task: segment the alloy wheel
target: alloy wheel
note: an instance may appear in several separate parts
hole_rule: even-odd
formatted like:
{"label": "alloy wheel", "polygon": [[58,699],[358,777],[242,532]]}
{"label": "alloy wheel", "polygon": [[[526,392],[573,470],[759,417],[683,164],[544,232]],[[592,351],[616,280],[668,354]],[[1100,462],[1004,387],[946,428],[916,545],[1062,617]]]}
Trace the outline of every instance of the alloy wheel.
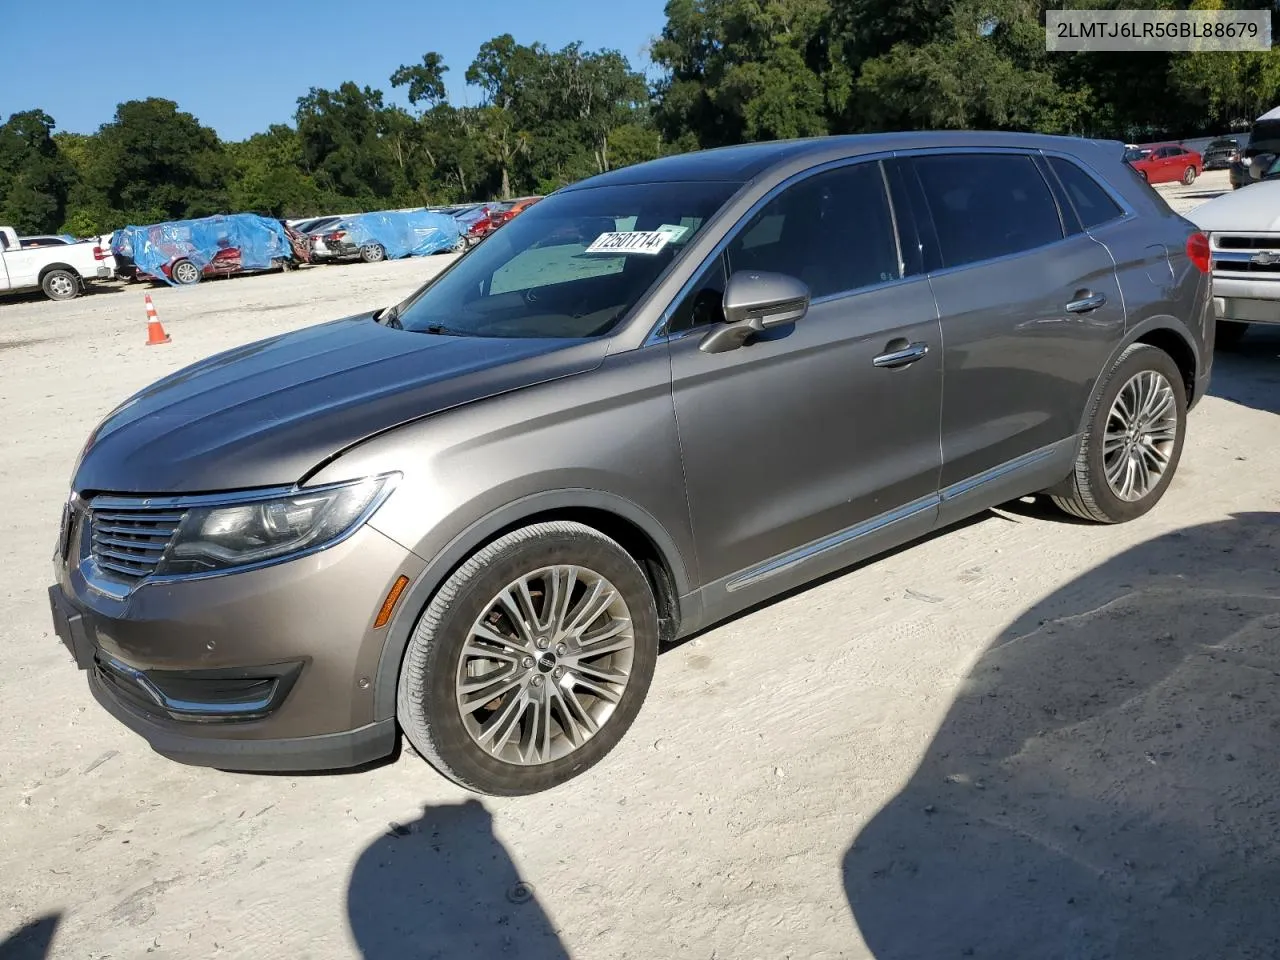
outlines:
{"label": "alloy wheel", "polygon": [[194,284],[199,278],[199,273],[194,264],[185,261],[178,264],[174,269],[174,279],[181,284],[187,285]]}
{"label": "alloy wheel", "polygon": [[1131,377],[1118,394],[1109,413],[1103,441],[1103,461],[1107,482],[1113,493],[1124,502],[1142,501],[1159,483],[1170,465],[1178,430],[1178,410],[1173,387],[1163,374],[1147,369]]}
{"label": "alloy wheel", "polygon": [[471,628],[458,664],[455,684],[457,707],[468,735],[491,757],[515,765],[537,765],[557,760],[579,749],[609,721],[631,678],[636,641],[630,611],[619,589],[600,574],[579,565],[558,565],[539,569],[514,580],[489,602]]}

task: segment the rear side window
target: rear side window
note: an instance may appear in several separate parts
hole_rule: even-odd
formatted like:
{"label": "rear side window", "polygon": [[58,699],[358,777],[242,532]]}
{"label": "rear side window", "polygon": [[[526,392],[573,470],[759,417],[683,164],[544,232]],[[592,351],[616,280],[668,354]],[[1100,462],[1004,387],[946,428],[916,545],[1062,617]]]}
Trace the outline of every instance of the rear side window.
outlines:
{"label": "rear side window", "polygon": [[1073,162],[1059,157],[1049,157],[1048,161],[1062,183],[1083,225],[1087,229],[1120,217],[1124,212],[1119,206],[1093,178]]}
{"label": "rear side window", "polygon": [[954,267],[1031,250],[1064,239],[1063,226],[1052,193],[1030,156],[1014,154],[968,154],[915,157],[911,162],[919,178],[936,231],[943,267]]}

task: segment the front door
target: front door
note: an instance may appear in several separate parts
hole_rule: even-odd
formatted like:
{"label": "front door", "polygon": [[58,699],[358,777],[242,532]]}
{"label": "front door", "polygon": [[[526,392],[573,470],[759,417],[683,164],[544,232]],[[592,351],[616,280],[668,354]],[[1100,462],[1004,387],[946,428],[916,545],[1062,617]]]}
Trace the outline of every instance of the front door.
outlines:
{"label": "front door", "polygon": [[[866,161],[817,173],[788,187],[743,223],[723,254],[707,268],[674,315],[670,328],[673,396],[683,455],[693,531],[710,613],[720,604],[739,607],[878,551],[885,542],[932,528],[938,479],[942,349],[935,303],[925,276],[904,268],[880,162]],[[711,354],[698,350],[707,328],[722,321],[721,300],[727,277],[742,269],[786,273],[807,282],[813,299],[807,316],[790,327],[767,331],[738,349]]]}

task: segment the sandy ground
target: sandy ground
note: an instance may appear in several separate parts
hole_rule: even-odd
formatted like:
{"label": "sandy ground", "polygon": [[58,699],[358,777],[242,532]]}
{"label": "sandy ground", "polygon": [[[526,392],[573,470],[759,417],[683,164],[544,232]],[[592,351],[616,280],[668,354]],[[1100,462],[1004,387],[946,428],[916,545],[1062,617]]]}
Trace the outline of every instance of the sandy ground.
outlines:
{"label": "sandy ground", "polygon": [[1038,503],[1018,503],[711,630],[661,656],[651,698],[623,744],[588,776],[536,798],[480,802],[447,784],[411,753],[364,773],[302,777],[234,775],[165,762],[98,708],[51,631],[45,597],[59,508],[77,450],[95,421],[134,389],[213,350],[395,300],[444,260],[321,268],[153,293],[172,344],[148,348],[138,287],[59,304],[37,301],[0,304],[0,543],[0,705],[0,957],[556,958],[1160,958],[1275,957],[1280,951],[1280,769],[1276,762],[1280,659],[1280,333],[1251,333],[1238,353],[1219,355],[1212,395],[1194,412],[1179,477],[1158,510],[1134,524],[1106,528],[1066,522]]}

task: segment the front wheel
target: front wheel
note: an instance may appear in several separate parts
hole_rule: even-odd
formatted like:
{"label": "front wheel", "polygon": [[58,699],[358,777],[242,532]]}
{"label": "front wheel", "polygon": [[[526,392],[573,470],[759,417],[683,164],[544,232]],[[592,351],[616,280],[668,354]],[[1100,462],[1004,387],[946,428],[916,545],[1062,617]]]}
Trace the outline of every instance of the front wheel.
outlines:
{"label": "front wheel", "polygon": [[1108,375],[1094,405],[1066,492],[1055,491],[1053,500],[1061,509],[1079,518],[1104,523],[1117,523],[1136,519],[1151,510],[1167,491],[1178,465],[1185,435],[1187,400],[1181,372],[1168,354],[1148,344],[1133,344],[1124,351]]}
{"label": "front wheel", "polygon": [[201,270],[189,260],[183,259],[174,263],[170,271],[173,281],[180,285],[193,285],[199,283],[202,277]]}
{"label": "front wheel", "polygon": [[406,650],[398,685],[397,716],[409,743],[439,772],[464,787],[480,794],[516,796],[544,791],[584,773],[613,749],[636,718],[653,677],[658,649],[658,623],[653,591],[638,564],[618,543],[584,524],[548,521],[516,530],[479,551],[449,578],[424,611]]}
{"label": "front wheel", "polygon": [[1189,186],[1193,184],[1197,176],[1196,169],[1192,166],[1188,166],[1185,170],[1182,179],[1182,183]]}
{"label": "front wheel", "polygon": [[41,286],[44,293],[50,300],[61,301],[73,299],[81,294],[81,284],[79,278],[69,270],[55,269],[46,274],[41,282]]}
{"label": "front wheel", "polygon": [[359,252],[361,260],[367,263],[374,263],[382,261],[386,258],[386,253],[384,248],[380,244],[372,243],[361,247]]}

